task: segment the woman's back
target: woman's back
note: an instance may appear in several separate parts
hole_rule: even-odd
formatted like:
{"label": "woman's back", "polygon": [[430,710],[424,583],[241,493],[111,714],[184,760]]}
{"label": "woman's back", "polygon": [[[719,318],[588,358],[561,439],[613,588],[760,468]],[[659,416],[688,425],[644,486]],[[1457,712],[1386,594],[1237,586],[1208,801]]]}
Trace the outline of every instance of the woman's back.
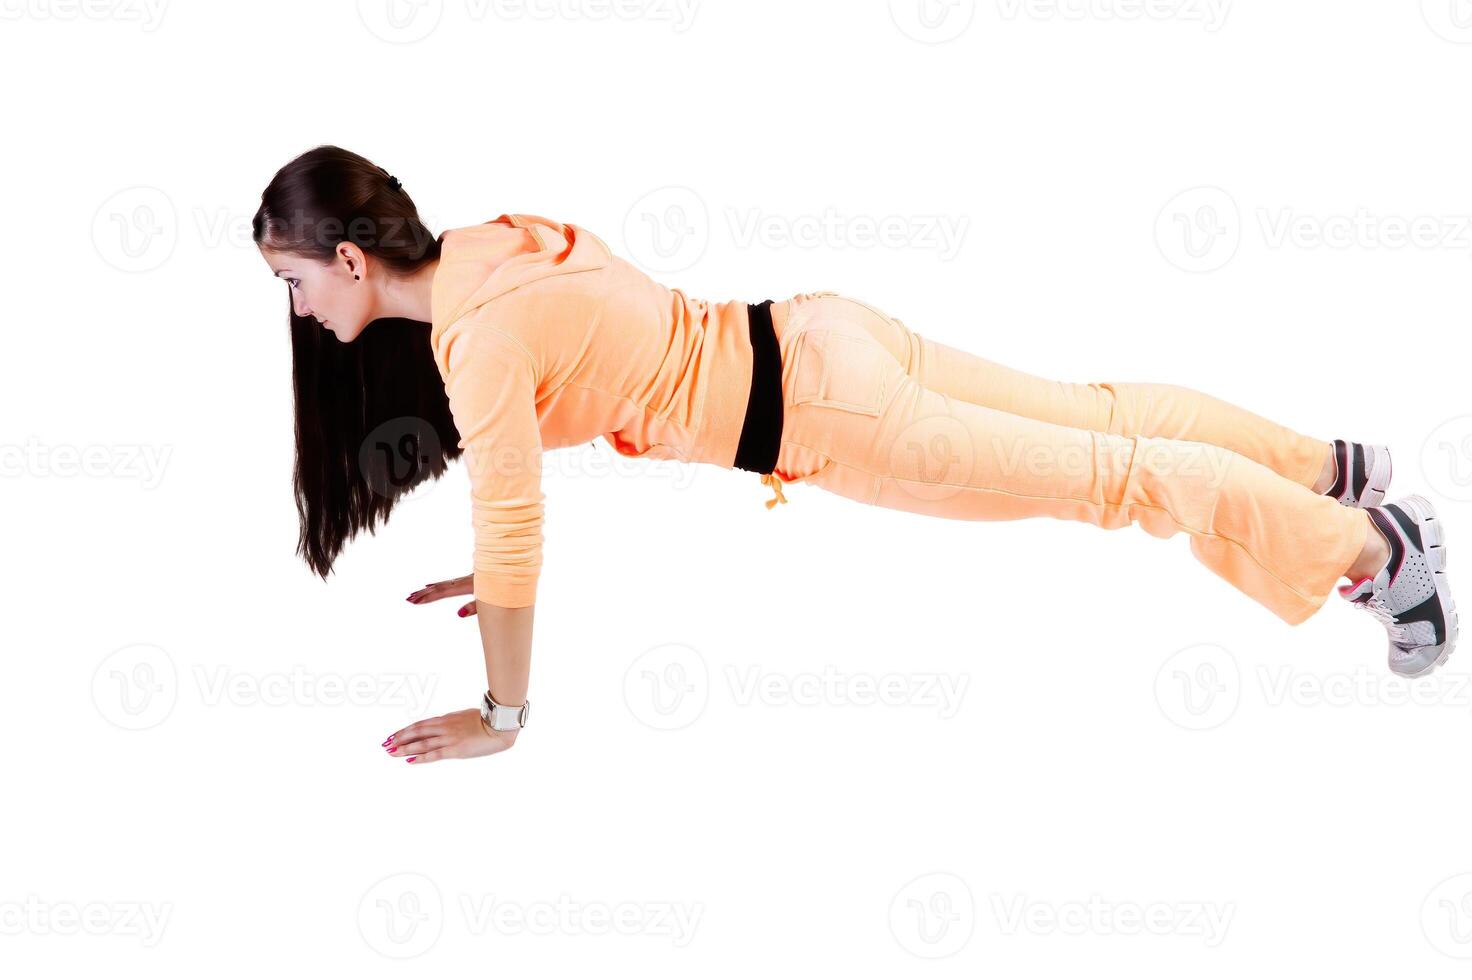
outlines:
{"label": "woman's back", "polygon": [[[580,227],[532,215],[506,213],[494,221],[446,231],[433,285],[431,341],[471,476],[476,537],[476,597],[505,607],[531,604],[540,567],[543,496],[540,487],[540,452],[605,437],[619,454],[733,466],[751,385],[752,354],[746,301],[711,303],[661,285],[613,253],[599,237]],[[506,228],[526,229],[538,246],[527,251],[511,251]]]}

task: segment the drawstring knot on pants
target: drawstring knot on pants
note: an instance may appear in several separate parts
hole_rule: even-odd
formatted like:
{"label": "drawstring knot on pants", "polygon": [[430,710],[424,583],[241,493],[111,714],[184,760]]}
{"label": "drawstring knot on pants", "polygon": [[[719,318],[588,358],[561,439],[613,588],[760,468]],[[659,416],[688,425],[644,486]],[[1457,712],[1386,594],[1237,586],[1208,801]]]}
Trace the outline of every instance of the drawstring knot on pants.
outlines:
{"label": "drawstring knot on pants", "polygon": [[774,492],[774,497],[765,501],[765,505],[769,510],[779,503],[788,503],[781,489],[783,481],[774,473],[768,473],[761,476],[762,483],[771,487]]}

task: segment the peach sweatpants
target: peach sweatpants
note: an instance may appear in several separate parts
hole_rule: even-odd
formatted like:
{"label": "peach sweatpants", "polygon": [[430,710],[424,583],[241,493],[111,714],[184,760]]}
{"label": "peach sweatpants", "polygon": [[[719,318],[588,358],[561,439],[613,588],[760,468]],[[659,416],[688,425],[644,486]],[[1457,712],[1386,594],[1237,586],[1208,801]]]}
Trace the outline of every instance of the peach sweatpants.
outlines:
{"label": "peach sweatpants", "polygon": [[1144,383],[1068,383],[1045,380],[919,336],[901,321],[857,299],[831,292],[805,293],[772,307],[783,363],[784,427],[774,486],[780,499],[782,482],[807,482],[857,501],[937,516],[974,520],[1010,520],[1041,516],[1077,520],[1111,530],[1135,523],[1157,538],[1187,532],[1192,553],[1207,567],[1292,625],[1313,615],[1360,552],[1368,535],[1368,515],[1311,490],[1329,446],[1201,392],[1175,385]]}

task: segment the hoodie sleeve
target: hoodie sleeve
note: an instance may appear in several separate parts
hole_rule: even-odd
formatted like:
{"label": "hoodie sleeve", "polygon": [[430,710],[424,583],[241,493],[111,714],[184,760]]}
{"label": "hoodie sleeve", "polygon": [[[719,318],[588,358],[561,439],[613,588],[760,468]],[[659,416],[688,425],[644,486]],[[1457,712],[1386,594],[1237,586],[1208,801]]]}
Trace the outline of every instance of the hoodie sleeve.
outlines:
{"label": "hoodie sleeve", "polygon": [[451,413],[458,430],[471,485],[474,538],[473,587],[475,599],[503,607],[532,606],[541,565],[544,495],[541,490],[542,446],[535,401],[537,382],[534,358],[520,342],[498,329],[478,323],[456,333],[448,352],[446,388]]}

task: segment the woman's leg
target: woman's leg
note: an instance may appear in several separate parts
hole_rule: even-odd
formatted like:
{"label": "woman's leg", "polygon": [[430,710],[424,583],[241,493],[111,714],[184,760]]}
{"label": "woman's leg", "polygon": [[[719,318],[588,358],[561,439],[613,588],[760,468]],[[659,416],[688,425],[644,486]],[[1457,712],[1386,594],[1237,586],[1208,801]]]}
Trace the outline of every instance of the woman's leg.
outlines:
{"label": "woman's leg", "polygon": [[1318,609],[1367,544],[1369,524],[1365,511],[1345,507],[1243,454],[1209,442],[1110,432],[1041,420],[966,401],[921,384],[875,336],[882,327],[847,306],[815,308],[788,321],[780,338],[784,365],[784,434],[776,475],[785,481],[803,480],[864,503],[958,519],[1007,520],[1042,516],[1080,521],[1111,529],[1135,523],[1159,538],[1187,532],[1193,554],[1210,569],[1289,623],[1300,623]]}
{"label": "woman's leg", "polygon": [[857,318],[921,386],[952,398],[1064,426],[1128,436],[1136,435],[1201,442],[1224,447],[1256,461],[1300,485],[1314,487],[1331,461],[1332,444],[1294,431],[1213,396],[1178,385],[1154,383],[1070,383],[1047,380],[918,335],[898,319],[864,302],[834,293],[820,293],[856,304],[868,313]]}

